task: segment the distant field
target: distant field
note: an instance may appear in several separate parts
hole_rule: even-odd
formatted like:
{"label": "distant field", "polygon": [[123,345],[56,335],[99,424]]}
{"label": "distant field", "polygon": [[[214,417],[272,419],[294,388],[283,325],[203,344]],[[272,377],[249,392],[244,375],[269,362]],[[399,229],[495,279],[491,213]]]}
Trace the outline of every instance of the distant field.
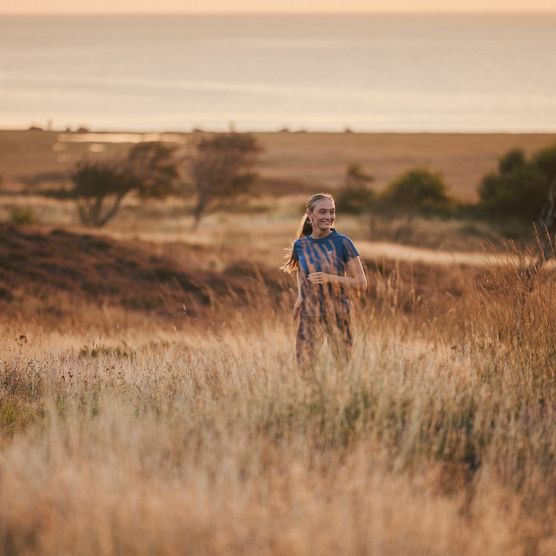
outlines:
{"label": "distant field", "polygon": [[[556,141],[556,134],[405,134],[389,133],[377,134],[355,133],[256,133],[265,150],[260,159],[261,188],[270,194],[315,191],[320,188],[334,189],[341,181],[347,165],[354,162],[361,164],[366,171],[374,175],[376,187],[380,188],[397,175],[414,166],[427,166],[443,175],[455,196],[463,200],[474,200],[481,177],[496,168],[497,159],[511,148],[520,147],[531,152]],[[123,154],[131,144],[125,140],[138,140],[141,136],[137,134],[97,134],[91,135],[58,133],[53,131],[0,131],[0,173],[8,185],[17,183],[22,178],[42,173],[64,171],[83,155],[98,156]],[[168,134],[166,138],[182,143],[186,149],[190,135],[186,134]],[[146,134],[142,138],[151,139],[158,134]],[[101,141],[103,137],[111,142]]]}

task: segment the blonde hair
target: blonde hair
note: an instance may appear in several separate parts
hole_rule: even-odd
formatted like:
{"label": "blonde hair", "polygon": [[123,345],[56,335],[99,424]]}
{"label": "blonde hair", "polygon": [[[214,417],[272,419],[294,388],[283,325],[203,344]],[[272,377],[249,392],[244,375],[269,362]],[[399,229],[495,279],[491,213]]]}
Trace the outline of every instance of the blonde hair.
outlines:
{"label": "blonde hair", "polygon": [[306,211],[300,221],[294,240],[289,248],[287,248],[285,257],[286,261],[280,268],[283,272],[290,273],[298,268],[298,262],[294,257],[293,245],[296,240],[302,237],[310,235],[312,232],[312,225],[308,217],[308,213],[313,211],[317,203],[325,199],[335,202],[333,196],[328,193],[318,193],[309,198],[306,204]]}

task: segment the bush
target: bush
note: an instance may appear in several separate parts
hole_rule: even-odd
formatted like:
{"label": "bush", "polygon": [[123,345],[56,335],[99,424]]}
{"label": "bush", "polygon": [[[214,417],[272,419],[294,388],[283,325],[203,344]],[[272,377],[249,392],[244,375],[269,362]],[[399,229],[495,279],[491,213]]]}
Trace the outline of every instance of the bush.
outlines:
{"label": "bush", "polygon": [[380,196],[378,206],[382,211],[397,214],[416,214],[427,215],[440,214],[450,208],[451,202],[447,195],[447,188],[441,176],[424,168],[415,168],[407,172],[390,183]]}
{"label": "bush", "polygon": [[337,209],[343,213],[360,214],[368,211],[372,204],[375,197],[374,191],[368,185],[374,180],[373,176],[366,174],[359,164],[352,163],[346,170],[343,186],[340,188],[335,197]]}
{"label": "bush", "polygon": [[521,149],[513,149],[499,159],[497,172],[486,175],[482,180],[479,191],[480,198],[479,209],[485,215],[516,219],[525,222],[532,222],[538,219],[546,202],[551,182],[556,178],[556,145],[538,151],[529,161]]}
{"label": "bush", "polygon": [[143,142],[134,145],[128,153],[127,166],[138,178],[137,193],[143,198],[163,198],[175,192],[179,178],[176,161],[174,158],[177,147],[159,142]]}
{"label": "bush", "polygon": [[16,207],[11,210],[10,216],[10,220],[12,224],[23,226],[28,225],[33,225],[36,221],[35,215],[33,209],[26,207]]}

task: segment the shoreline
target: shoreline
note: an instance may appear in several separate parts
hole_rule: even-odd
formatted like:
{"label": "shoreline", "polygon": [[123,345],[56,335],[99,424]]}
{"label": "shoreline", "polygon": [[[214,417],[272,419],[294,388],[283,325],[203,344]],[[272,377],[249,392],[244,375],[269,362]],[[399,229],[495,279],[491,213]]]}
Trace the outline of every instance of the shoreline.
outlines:
{"label": "shoreline", "polygon": [[535,129],[531,130],[439,130],[354,130],[348,126],[344,129],[332,130],[323,129],[289,128],[285,125],[283,129],[260,130],[252,129],[229,129],[195,128],[187,130],[171,129],[162,130],[154,128],[150,129],[97,129],[84,126],[80,129],[58,128],[49,129],[37,124],[32,123],[24,127],[0,127],[0,133],[19,133],[28,132],[45,133],[90,134],[107,135],[111,134],[118,135],[122,134],[135,135],[149,135],[153,134],[162,135],[191,135],[197,133],[234,133],[264,135],[286,134],[329,135],[386,135],[390,136],[409,135],[415,135],[484,136],[513,135],[511,136],[543,135],[556,136],[556,128],[552,130]]}

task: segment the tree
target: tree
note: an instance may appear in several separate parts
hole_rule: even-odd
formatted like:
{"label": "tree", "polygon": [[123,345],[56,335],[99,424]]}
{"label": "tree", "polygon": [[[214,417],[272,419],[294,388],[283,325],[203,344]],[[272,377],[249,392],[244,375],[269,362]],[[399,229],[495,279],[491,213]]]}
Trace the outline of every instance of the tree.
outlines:
{"label": "tree", "polygon": [[195,142],[193,152],[186,160],[186,167],[196,199],[193,211],[193,229],[197,228],[203,215],[210,210],[214,210],[231,202],[240,195],[248,192],[257,175],[253,170],[258,156],[262,149],[253,135],[232,132],[202,137]]}
{"label": "tree", "polygon": [[135,144],[128,153],[127,162],[129,168],[139,179],[139,184],[136,192],[143,198],[163,198],[175,192],[179,177],[175,155],[178,146],[159,142],[143,142]]}
{"label": "tree", "polygon": [[543,205],[538,215],[536,222],[537,229],[540,233],[540,244],[543,259],[546,260],[555,256],[555,250],[554,239],[556,232],[556,144],[538,152],[533,158],[533,162],[539,169],[544,176],[546,181],[546,193]]}
{"label": "tree", "polygon": [[[502,217],[509,217],[529,223],[535,223],[537,235],[537,250],[531,261],[518,270],[520,278],[524,286],[525,296],[534,289],[540,273],[546,262],[555,256],[554,237],[556,233],[556,143],[536,152],[529,161],[522,150],[514,149],[499,159],[498,172],[489,174],[483,178],[479,192],[480,200],[479,207],[484,211]],[[517,301],[523,306],[523,297]]]}
{"label": "tree", "polygon": [[385,211],[395,214],[404,214],[408,215],[421,214],[428,215],[446,210],[450,206],[450,201],[447,195],[447,188],[441,176],[424,168],[415,168],[405,173],[390,183],[380,196],[379,206]]}
{"label": "tree", "polygon": [[71,175],[74,187],[72,192],[77,199],[79,215],[82,224],[89,226],[102,227],[116,214],[124,197],[138,185],[135,174],[130,173],[124,161],[120,160],[108,160],[100,161],[80,160]]}
{"label": "tree", "polygon": [[[498,172],[488,174],[483,178],[479,190],[480,201],[479,206],[484,213],[500,217],[513,218],[527,222],[532,222],[538,217],[547,196],[547,177],[537,160],[528,161],[521,149],[513,149],[499,159]],[[545,160],[539,152],[540,161]]]}
{"label": "tree", "polygon": [[370,207],[374,198],[374,191],[368,186],[374,179],[372,175],[366,173],[360,165],[356,163],[352,163],[347,167],[343,185],[336,195],[336,207],[342,212],[354,214],[360,214],[366,212]]}
{"label": "tree", "polygon": [[[516,303],[520,316],[525,313],[527,296],[535,289],[542,271],[548,261],[556,256],[555,236],[556,232],[556,143],[540,150],[528,161],[522,151],[519,157],[515,149],[500,159],[498,174],[490,174],[484,178],[480,192],[482,203],[499,212],[505,211],[507,215],[534,222],[536,233],[536,248],[529,260],[521,260],[516,275],[522,288],[517,291]],[[516,164],[509,164],[510,160],[516,161]]]}
{"label": "tree", "polygon": [[81,222],[87,226],[102,227],[117,213],[124,198],[134,190],[141,198],[156,197],[164,197],[174,190],[178,177],[176,163],[173,157],[176,147],[157,142],[148,142],[135,145],[125,158],[95,161],[85,159],[78,162],[71,174],[73,185],[73,195],[77,200],[78,209]]}

